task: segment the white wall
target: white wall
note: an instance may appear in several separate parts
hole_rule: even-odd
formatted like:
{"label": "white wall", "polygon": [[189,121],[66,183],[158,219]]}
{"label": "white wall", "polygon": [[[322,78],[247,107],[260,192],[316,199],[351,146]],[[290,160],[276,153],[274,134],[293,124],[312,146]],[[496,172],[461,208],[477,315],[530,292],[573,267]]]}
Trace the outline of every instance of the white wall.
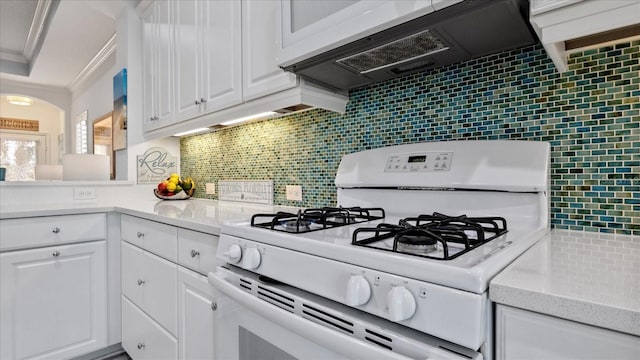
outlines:
{"label": "white wall", "polygon": [[[89,153],[93,153],[93,127],[92,129],[93,120],[97,119],[108,113],[113,111],[113,77],[120,70],[116,68],[115,59],[115,54],[106,59],[103,63],[96,71],[87,78],[83,80],[81,85],[72,93],[71,114],[72,129],[74,129],[76,116],[86,110],[88,115],[88,143]],[[72,132],[68,136],[75,136]]]}
{"label": "white wall", "polygon": [[[0,117],[7,118],[34,120],[39,121],[39,131],[36,133],[46,135],[47,140],[46,160],[46,164],[54,165],[58,164],[58,136],[61,132],[60,123],[60,118],[63,114],[60,109],[46,102],[36,99],[32,105],[28,106],[10,105],[6,99],[6,95],[13,95],[2,93],[0,100]],[[13,130],[1,130],[10,132]],[[35,134],[35,132],[24,132],[31,133]]]}

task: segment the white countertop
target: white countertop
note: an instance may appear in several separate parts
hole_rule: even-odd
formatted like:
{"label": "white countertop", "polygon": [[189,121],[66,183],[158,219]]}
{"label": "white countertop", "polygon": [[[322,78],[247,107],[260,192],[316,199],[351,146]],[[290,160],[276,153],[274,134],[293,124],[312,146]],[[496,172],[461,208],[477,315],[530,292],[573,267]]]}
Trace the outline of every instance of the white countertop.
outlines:
{"label": "white countertop", "polygon": [[0,206],[0,219],[27,217],[64,215],[115,211],[189,229],[217,235],[220,233],[220,226],[224,221],[249,219],[254,213],[273,213],[277,211],[298,211],[292,207],[275,206],[247,203],[199,199],[177,200],[145,199],[115,199],[111,201],[91,202],[85,202],[81,201],[38,204],[12,204]]}
{"label": "white countertop", "polygon": [[490,284],[490,299],[494,302],[601,327],[640,336],[640,237],[560,230],[553,230],[550,234],[540,241],[492,280]]}

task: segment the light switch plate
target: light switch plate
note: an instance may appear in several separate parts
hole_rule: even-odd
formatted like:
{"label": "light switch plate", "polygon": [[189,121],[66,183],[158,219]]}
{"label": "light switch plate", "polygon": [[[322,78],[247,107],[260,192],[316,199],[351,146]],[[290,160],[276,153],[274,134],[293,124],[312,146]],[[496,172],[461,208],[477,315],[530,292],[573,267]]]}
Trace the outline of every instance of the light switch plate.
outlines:
{"label": "light switch plate", "polygon": [[286,185],[286,199],[289,200],[298,201],[302,201],[302,187],[299,185]]}
{"label": "light switch plate", "polygon": [[209,195],[215,195],[215,183],[206,183],[206,194]]}
{"label": "light switch plate", "polygon": [[94,188],[82,187],[78,187],[74,188],[74,200],[85,200],[96,199],[96,189]]}

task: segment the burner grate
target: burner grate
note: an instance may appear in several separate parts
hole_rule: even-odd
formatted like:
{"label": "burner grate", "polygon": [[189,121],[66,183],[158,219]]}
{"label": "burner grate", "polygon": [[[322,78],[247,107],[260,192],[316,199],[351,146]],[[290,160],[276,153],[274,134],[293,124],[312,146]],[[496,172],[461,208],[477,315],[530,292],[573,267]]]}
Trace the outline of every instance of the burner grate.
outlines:
{"label": "burner grate", "polygon": [[351,207],[347,208],[339,207],[325,207],[321,208],[312,208],[298,211],[298,213],[279,212],[275,214],[256,214],[251,217],[251,226],[259,227],[273,230],[291,233],[302,233],[330,228],[369,221],[383,219],[385,215],[383,208],[371,208]]}
{"label": "burner grate", "polygon": [[[453,217],[435,212],[431,215],[421,215],[400,220],[398,225],[383,223],[373,228],[367,227],[356,229],[353,234],[352,241],[353,245],[368,247],[395,252],[441,260],[451,260],[506,233],[507,229],[506,219],[499,217],[469,217],[462,215]],[[392,239],[393,243],[390,247],[377,246],[377,243]]]}

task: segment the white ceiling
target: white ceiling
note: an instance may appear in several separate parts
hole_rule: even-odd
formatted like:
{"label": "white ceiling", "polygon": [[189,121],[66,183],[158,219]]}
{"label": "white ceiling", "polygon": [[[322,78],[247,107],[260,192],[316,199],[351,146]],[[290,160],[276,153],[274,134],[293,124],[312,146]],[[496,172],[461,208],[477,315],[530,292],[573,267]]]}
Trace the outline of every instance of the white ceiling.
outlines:
{"label": "white ceiling", "polygon": [[[73,81],[104,47],[114,35],[116,30],[116,19],[126,7],[134,7],[140,0],[0,0],[0,66],[0,80],[9,80],[68,88]],[[35,45],[29,42],[29,29],[37,29],[40,22],[45,24]],[[46,16],[38,18],[38,7],[45,8],[46,3],[51,3],[51,9]],[[19,67],[14,66],[18,60],[22,60],[24,69],[31,69],[27,76],[20,74]],[[33,36],[37,31],[31,30]]]}

